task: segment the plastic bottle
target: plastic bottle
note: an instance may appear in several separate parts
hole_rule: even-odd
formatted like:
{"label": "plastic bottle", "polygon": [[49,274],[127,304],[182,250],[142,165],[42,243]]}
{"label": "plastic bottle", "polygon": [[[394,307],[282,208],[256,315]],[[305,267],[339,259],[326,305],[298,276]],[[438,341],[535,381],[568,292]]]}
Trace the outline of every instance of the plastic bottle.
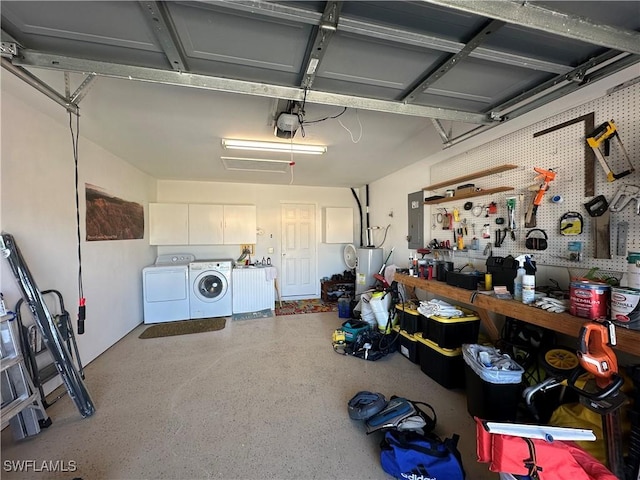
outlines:
{"label": "plastic bottle", "polygon": [[525,304],[530,304],[534,302],[535,298],[535,275],[530,275],[524,274],[522,281],[522,302]]}
{"label": "plastic bottle", "polygon": [[516,277],[514,280],[514,298],[519,301],[522,301],[523,282],[523,278],[526,274],[526,271],[524,267],[527,257],[526,255],[521,255],[515,258],[519,263],[519,268],[518,268]]}

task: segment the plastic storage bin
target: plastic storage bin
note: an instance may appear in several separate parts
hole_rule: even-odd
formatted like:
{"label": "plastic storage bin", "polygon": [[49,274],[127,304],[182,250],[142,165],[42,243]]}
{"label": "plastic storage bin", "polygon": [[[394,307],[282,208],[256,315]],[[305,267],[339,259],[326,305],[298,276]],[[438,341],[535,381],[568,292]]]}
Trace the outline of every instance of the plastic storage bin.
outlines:
{"label": "plastic storage bin", "polygon": [[472,344],[477,342],[478,338],[480,324],[480,320],[476,313],[472,311],[456,307],[464,312],[465,316],[448,318],[435,316],[429,318],[422,316],[423,329],[422,337],[430,340],[436,343],[439,347],[449,349],[458,348],[465,344]]}
{"label": "plastic storage bin", "polygon": [[[419,363],[418,344],[417,338],[413,335],[406,332],[407,331],[399,330],[399,350],[401,354],[407,358],[412,362],[417,364]],[[394,327],[395,330],[399,327]]]}
{"label": "plastic storage bin", "polygon": [[473,351],[479,347],[491,353],[498,352],[492,347],[484,347],[477,345],[464,345],[462,349],[464,362],[468,413],[483,420],[502,421],[515,421],[519,400],[521,396],[521,383],[524,370],[514,361],[504,356],[505,360],[513,370],[498,370],[487,367],[480,362]]}
{"label": "plastic storage bin", "polygon": [[464,387],[465,382],[464,369],[464,364],[461,348],[453,349],[444,349],[428,339],[416,337],[418,346],[418,356],[422,372],[426,374],[444,387],[450,389]]}
{"label": "plastic storage bin", "polygon": [[401,330],[403,330],[410,334],[414,334],[420,330],[420,316],[421,316],[417,310],[417,305],[410,303],[400,303],[396,305],[396,311],[398,319],[398,324]]}

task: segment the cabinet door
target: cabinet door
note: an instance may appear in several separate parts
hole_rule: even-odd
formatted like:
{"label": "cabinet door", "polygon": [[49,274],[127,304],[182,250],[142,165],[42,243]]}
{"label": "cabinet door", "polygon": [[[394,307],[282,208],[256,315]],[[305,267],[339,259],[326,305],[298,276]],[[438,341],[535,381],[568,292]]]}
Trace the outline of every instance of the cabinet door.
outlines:
{"label": "cabinet door", "polygon": [[223,205],[193,204],[189,204],[189,245],[208,245],[223,244]]}
{"label": "cabinet door", "polygon": [[353,243],[354,221],[352,208],[344,207],[325,207],[325,243]]}
{"label": "cabinet door", "polygon": [[256,244],[256,205],[224,205],[224,244],[233,244],[237,245],[244,244]]}
{"label": "cabinet door", "polygon": [[188,221],[188,204],[149,203],[149,241],[151,245],[187,245],[189,240]]}

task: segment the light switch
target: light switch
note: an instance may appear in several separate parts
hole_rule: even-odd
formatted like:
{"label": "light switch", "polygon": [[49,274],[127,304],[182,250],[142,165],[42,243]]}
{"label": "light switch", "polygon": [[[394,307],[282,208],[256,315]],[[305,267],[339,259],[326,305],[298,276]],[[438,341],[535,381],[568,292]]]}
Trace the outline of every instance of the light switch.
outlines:
{"label": "light switch", "polygon": [[274,248],[273,247],[269,247],[268,249],[268,253],[271,254],[275,253],[274,252]]}

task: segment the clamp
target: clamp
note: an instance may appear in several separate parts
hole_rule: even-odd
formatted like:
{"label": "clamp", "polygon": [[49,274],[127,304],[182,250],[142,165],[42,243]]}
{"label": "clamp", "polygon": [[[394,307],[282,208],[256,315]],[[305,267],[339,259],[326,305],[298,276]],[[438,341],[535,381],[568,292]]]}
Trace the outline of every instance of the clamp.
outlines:
{"label": "clamp", "polygon": [[623,209],[634,199],[636,203],[636,214],[640,215],[640,187],[633,185],[623,185],[618,190],[611,202],[610,209],[613,212],[617,212]]}

